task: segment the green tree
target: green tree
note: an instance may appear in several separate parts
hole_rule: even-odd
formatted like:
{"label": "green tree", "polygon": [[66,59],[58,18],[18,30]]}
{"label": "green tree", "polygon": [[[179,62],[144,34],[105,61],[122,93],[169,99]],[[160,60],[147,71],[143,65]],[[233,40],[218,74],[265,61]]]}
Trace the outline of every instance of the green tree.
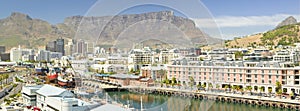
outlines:
{"label": "green tree", "polygon": [[231,88],[234,92],[237,88],[237,86],[236,85],[232,85]]}
{"label": "green tree", "polygon": [[258,86],[254,86],[255,93],[256,92],[258,91]]}
{"label": "green tree", "polygon": [[276,85],[275,89],[276,93],[279,93],[280,90],[282,94],[282,86],[280,82],[278,81],[276,81]]}
{"label": "green tree", "polygon": [[200,89],[201,88],[201,84],[197,84],[197,89]]}
{"label": "green tree", "polygon": [[189,78],[190,82],[189,81],[190,88],[192,88],[194,84],[194,78],[190,76]]}
{"label": "green tree", "polygon": [[260,88],[259,86],[259,91],[262,92],[264,92],[264,87],[262,85]]}
{"label": "green tree", "polygon": [[218,84],[216,84],[216,88],[219,89],[220,87],[220,85]]}
{"label": "green tree", "polygon": [[177,82],[175,77],[172,77],[171,82],[172,88]]}
{"label": "green tree", "polygon": [[211,90],[213,87],[212,83],[209,83],[208,86]]}
{"label": "green tree", "polygon": [[241,59],[242,58],[244,54],[240,51],[238,51],[234,53],[236,60]]}
{"label": "green tree", "polygon": [[244,90],[247,90],[251,92],[252,88],[252,86],[246,86],[246,89]]}
{"label": "green tree", "polygon": [[269,87],[268,90],[269,94],[270,93],[272,92],[272,88]]}
{"label": "green tree", "polygon": [[202,88],[206,88],[206,84],[202,84]]}
{"label": "green tree", "polygon": [[223,88],[228,89],[229,87],[229,85],[225,85],[225,87]]}

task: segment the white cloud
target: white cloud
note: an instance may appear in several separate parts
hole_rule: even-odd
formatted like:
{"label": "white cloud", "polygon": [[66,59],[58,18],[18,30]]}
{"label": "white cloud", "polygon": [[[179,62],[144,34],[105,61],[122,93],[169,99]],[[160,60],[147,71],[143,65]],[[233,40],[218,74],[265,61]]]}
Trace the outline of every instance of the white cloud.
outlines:
{"label": "white cloud", "polygon": [[193,18],[191,19],[194,20],[198,28],[216,28],[219,26],[220,28],[225,27],[237,27],[256,26],[274,26],[274,27],[278,24],[283,20],[289,16],[293,16],[297,19],[299,19],[300,17],[300,15],[296,15],[280,14],[276,14],[278,15],[266,16],[227,16],[217,17],[213,19],[209,18],[201,18],[197,19]]}

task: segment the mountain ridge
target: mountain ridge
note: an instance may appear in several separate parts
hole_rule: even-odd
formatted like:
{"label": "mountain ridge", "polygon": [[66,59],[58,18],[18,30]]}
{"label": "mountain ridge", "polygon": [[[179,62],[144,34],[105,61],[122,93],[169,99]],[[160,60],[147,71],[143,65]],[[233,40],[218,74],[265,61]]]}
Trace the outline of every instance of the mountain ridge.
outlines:
{"label": "mountain ridge", "polygon": [[[194,43],[201,44],[206,44],[207,42],[205,38],[212,41],[208,43],[212,43],[222,40],[209,37],[198,28],[197,28],[192,20],[174,15],[172,11],[163,11],[159,12],[153,12],[138,14],[133,14],[110,16],[99,16],[101,17],[90,16],[86,17],[82,16],[74,16],[66,17],[63,23],[51,24],[46,21],[39,19],[31,18],[29,15],[17,12],[14,12],[9,16],[3,19],[0,19],[0,45],[7,45],[7,47],[13,47],[18,45],[22,45],[35,48],[36,47],[45,45],[47,42],[60,37],[67,38],[81,38],[92,41],[98,40],[96,37],[100,38],[101,44],[111,44],[115,42],[122,33],[136,23],[142,21],[146,21],[152,19],[157,20],[150,24],[142,24],[147,26],[143,28],[153,28],[154,24],[158,22],[165,22],[174,25],[161,26],[151,32],[151,34],[146,34],[143,36],[155,36],[153,35],[155,31],[162,33],[165,31],[170,31],[170,29],[174,30],[175,28],[169,28],[175,26],[182,31],[183,35],[187,35]],[[142,26],[138,26],[136,29],[137,32],[144,32],[138,29]],[[170,33],[169,37],[174,36],[178,36]],[[136,32],[131,32],[133,36]],[[129,37],[129,39],[134,39],[134,37]],[[99,31],[102,31],[99,36]],[[167,33],[162,36],[168,35]]]}

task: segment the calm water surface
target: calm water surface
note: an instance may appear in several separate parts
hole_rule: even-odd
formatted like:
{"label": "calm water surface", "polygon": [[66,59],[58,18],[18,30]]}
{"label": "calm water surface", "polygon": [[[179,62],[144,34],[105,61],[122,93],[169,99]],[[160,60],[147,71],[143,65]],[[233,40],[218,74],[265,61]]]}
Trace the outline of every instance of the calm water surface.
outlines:
{"label": "calm water surface", "polygon": [[284,109],[267,107],[263,106],[255,106],[243,104],[235,103],[218,102],[206,100],[200,100],[187,98],[177,97],[170,97],[162,95],[144,94],[133,93],[125,91],[121,91],[123,92],[108,92],[109,98],[110,100],[119,102],[120,103],[124,104],[128,104],[132,107],[139,109],[141,108],[141,97],[143,98],[142,100],[143,108],[147,111],[288,111],[290,110]]}

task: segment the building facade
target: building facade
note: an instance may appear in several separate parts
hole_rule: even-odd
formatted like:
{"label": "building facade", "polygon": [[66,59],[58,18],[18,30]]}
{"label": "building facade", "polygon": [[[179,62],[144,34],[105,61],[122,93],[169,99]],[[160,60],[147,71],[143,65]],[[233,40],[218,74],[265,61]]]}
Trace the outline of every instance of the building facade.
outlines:
{"label": "building facade", "polygon": [[282,85],[283,92],[289,94],[292,92],[299,94],[300,92],[300,72],[299,74],[300,67],[284,67],[284,64],[277,62],[266,61],[258,62],[233,61],[223,61],[219,62],[207,61],[195,61],[191,62],[183,61],[174,61],[174,63],[167,66],[167,72],[168,78],[175,78],[184,86],[188,85],[192,80],[189,78],[194,78],[194,85],[198,85],[206,84],[206,87],[208,87],[208,84],[212,84],[215,89],[217,85],[223,88],[227,85],[235,85],[240,86],[244,88],[251,85],[253,91],[258,91],[257,87],[262,87],[267,94],[270,88],[272,93],[275,93],[276,83],[277,82],[281,83]]}

